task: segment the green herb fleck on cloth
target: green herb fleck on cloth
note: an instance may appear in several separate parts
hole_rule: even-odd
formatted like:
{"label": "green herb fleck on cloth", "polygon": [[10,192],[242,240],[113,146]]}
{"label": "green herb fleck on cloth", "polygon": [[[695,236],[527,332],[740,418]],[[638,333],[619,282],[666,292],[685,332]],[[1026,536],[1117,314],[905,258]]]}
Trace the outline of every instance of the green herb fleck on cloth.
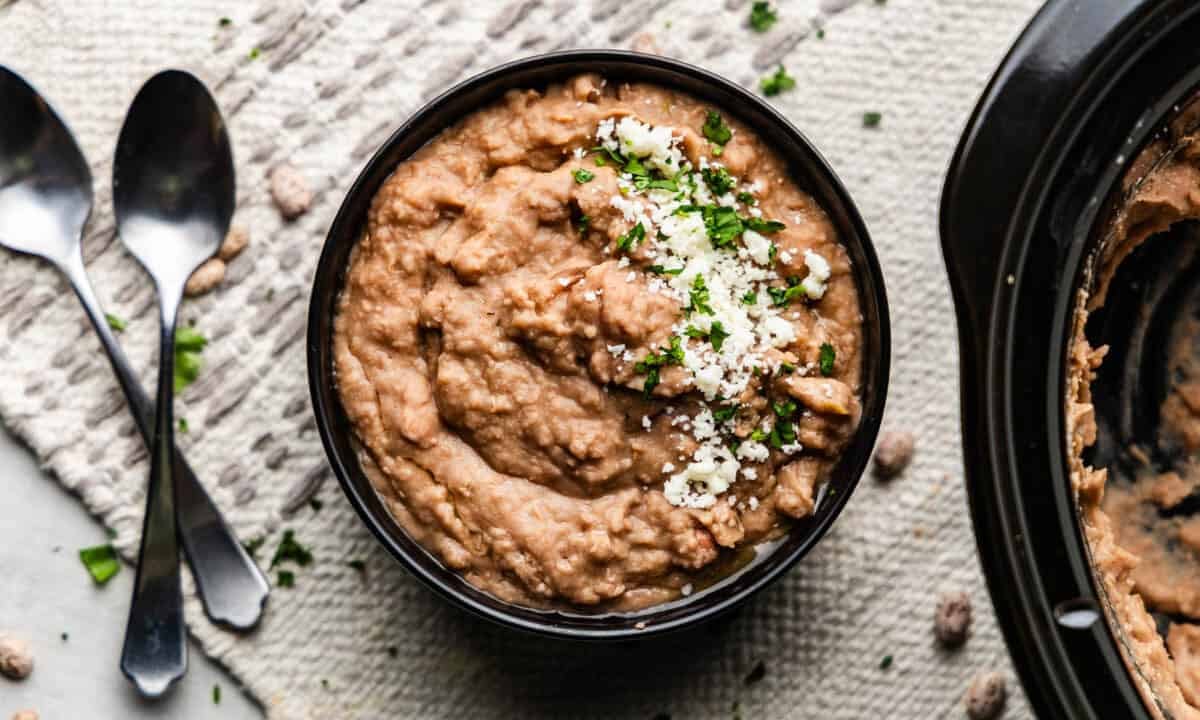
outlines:
{"label": "green herb fleck on cloth", "polygon": [[788,74],[782,63],[778,67],[774,74],[764,77],[760,81],[760,87],[765,96],[775,96],[785,91],[792,89],[796,86],[796,82],[794,78]]}
{"label": "green herb fleck on cloth", "polygon": [[221,689],[219,685],[214,684],[212,691],[212,700],[214,705],[219,705],[221,700]]}
{"label": "green herb fleck on cloth", "polygon": [[750,26],[754,31],[762,33],[767,31],[777,22],[778,18],[777,14],[771,7],[769,2],[761,1],[757,1],[752,4],[749,20]]}
{"label": "green herb fleck on cloth", "polygon": [[277,577],[277,586],[281,588],[289,588],[294,587],[294,582],[295,580],[293,571],[283,570],[279,570]]}
{"label": "green herb fleck on cloth", "polygon": [[283,535],[270,564],[270,568],[273,569],[282,562],[293,562],[302,567],[310,564],[313,559],[311,552],[295,540],[294,531],[289,529],[284,531]]}
{"label": "green herb fleck on cloth", "polygon": [[80,549],[79,556],[83,564],[97,584],[104,584],[117,574],[120,568],[120,564],[114,548],[109,544]]}
{"label": "green herb fleck on cloth", "polygon": [[892,666],[893,662],[893,656],[889,654],[884,656],[880,662],[879,668],[885,670]]}
{"label": "green herb fleck on cloth", "polygon": [[108,325],[114,332],[121,332],[125,330],[127,326],[127,321],[115,315],[109,313],[105,313],[105,318]]}
{"label": "green herb fleck on cloth", "polygon": [[863,114],[862,122],[864,127],[869,128],[876,128],[881,124],[882,118],[882,113],[874,111],[870,111]]}

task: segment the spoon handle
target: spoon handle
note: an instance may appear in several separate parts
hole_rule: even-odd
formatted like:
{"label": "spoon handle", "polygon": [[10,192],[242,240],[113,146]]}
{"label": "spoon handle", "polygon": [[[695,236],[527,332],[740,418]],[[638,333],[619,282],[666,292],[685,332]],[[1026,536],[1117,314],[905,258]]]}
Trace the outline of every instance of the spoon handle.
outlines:
{"label": "spoon handle", "polygon": [[153,437],[150,448],[151,468],[137,571],[121,659],[121,669],[144,696],[157,697],[186,672],[187,655],[175,506],[173,415],[174,337],[178,300],[159,289],[162,310],[157,405]]}
{"label": "spoon handle", "polygon": [[[175,499],[180,538],[207,616],[215,623],[239,630],[249,630],[258,623],[269,592],[269,584],[263,574],[238,540],[182,455],[176,447],[175,452]],[[76,253],[69,265],[63,268],[83,306],[106,352],[146,446],[152,452],[154,407],[132,370],[110,327],[87,276],[81,253]]]}

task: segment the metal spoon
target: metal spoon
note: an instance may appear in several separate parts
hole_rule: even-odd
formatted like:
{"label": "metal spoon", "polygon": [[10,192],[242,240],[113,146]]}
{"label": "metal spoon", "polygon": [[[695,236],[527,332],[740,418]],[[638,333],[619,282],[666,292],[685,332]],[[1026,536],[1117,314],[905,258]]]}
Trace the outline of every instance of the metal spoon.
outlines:
{"label": "metal spoon", "polygon": [[[143,438],[149,448],[154,415],[152,403],[140,385],[111,330],[88,279],[81,250],[81,234],[92,205],[92,181],[88,165],[69,130],[49,106],[21,77],[0,66],[0,166],[0,245],[47,260],[68,278],[105,350]],[[216,623],[245,630],[257,624],[270,587],[267,581],[222,518],[219,511],[181,455],[176,450],[176,490],[181,537],[206,614]]]}
{"label": "metal spoon", "polygon": [[200,264],[215,254],[227,232],[234,207],[234,173],[231,149],[220,111],[202,83],[189,73],[170,69],[153,76],[136,95],[122,127],[114,159],[113,199],[119,237],[156,283],[159,298],[161,330],[158,387],[146,512],[137,575],[121,660],[122,669],[144,695],[158,696],[186,671],[187,663],[175,511],[174,415],[173,411],[174,355],[177,314],[187,279]]}

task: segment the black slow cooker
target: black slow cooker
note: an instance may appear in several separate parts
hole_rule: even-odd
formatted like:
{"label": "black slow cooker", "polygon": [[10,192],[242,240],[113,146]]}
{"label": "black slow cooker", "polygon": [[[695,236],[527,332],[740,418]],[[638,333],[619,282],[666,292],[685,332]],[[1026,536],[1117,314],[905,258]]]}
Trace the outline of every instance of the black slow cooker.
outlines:
{"label": "black slow cooker", "polygon": [[1068,475],[1064,404],[1066,367],[1076,301],[1113,198],[1131,163],[1200,85],[1200,3],[1195,0],[1051,0],[1034,18],[997,71],[969,121],[949,170],[941,205],[941,238],[957,310],[960,336],[963,440],[971,509],[979,552],[996,612],[1030,702],[1040,718],[1169,718],[1150,696],[1144,701],[1136,673],[1121,652],[1120,631],[1106,623]]}

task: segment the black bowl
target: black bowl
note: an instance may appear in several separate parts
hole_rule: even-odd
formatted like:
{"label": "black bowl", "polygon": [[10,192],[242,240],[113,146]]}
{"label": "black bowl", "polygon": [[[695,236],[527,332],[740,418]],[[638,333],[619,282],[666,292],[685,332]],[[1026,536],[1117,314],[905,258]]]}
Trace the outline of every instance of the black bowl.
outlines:
{"label": "black bowl", "polygon": [[[864,222],[838,177],[807,139],[771,106],[738,85],[699,68],[667,58],[622,51],[598,50],[558,52],[511,62],[475,76],[434,99],[398,128],[373,156],[348,193],[332,225],[316,271],[310,308],[307,351],[310,387],[318,427],[333,469],[350,501],[368,527],[397,560],[433,590],[456,605],[508,627],[571,639],[608,640],[645,636],[689,626],[731,610],[785,572],[818,542],[847,502],[867,464],[883,413],[889,370],[890,335],[884,283]],[[798,524],[772,548],[711,588],[681,600],[630,613],[588,614],[584,612],[541,611],[506,603],[475,588],[408,537],[388,513],[359,466],[352,444],[352,430],[335,388],[332,346],[334,312],[351,251],[360,236],[371,200],[396,166],[456,121],[515,88],[542,87],[583,72],[600,72],[611,80],[642,80],[685,91],[735,115],[758,133],[788,161],[794,180],[822,204],[837,230],[854,266],[864,320],[863,414],[860,427],[819,497],[814,515]]]}

